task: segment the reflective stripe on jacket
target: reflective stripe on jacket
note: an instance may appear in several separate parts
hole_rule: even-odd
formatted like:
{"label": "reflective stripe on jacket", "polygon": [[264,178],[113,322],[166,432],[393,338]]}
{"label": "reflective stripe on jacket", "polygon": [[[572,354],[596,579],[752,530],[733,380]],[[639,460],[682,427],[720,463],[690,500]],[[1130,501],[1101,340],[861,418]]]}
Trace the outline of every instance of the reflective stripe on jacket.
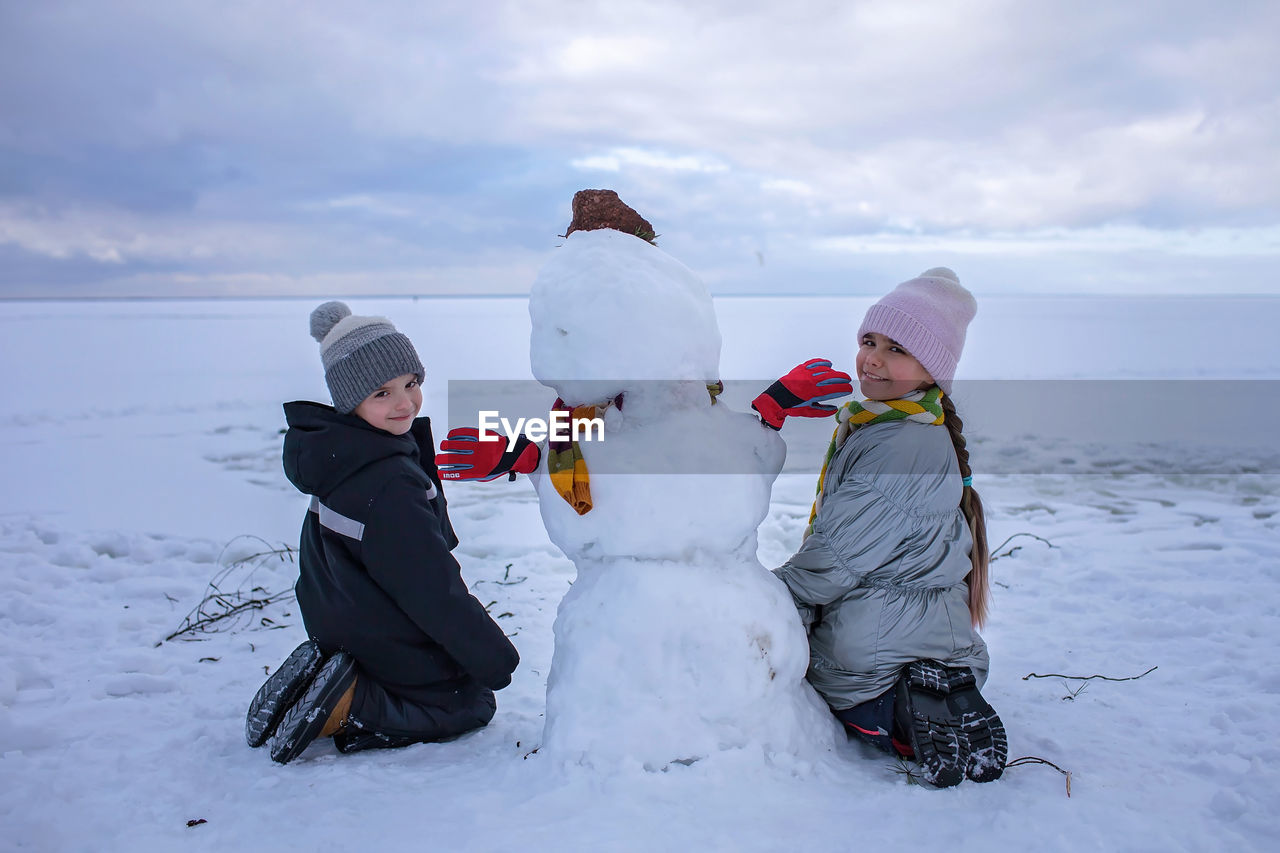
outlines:
{"label": "reflective stripe on jacket", "polygon": [[297,402],[284,406],[289,429],[285,437],[283,463],[287,477],[301,491],[314,496],[301,531],[297,600],[307,632],[328,652],[344,649],[354,655],[362,673],[351,711],[379,731],[411,734],[433,730],[431,714],[405,711],[420,708],[454,711],[480,707],[492,715],[492,697],[485,693],[508,685],[519,658],[516,649],[477,599],[467,589],[451,551],[456,544],[434,463],[434,447],[427,418],[417,418],[410,433],[396,437],[322,404]]}

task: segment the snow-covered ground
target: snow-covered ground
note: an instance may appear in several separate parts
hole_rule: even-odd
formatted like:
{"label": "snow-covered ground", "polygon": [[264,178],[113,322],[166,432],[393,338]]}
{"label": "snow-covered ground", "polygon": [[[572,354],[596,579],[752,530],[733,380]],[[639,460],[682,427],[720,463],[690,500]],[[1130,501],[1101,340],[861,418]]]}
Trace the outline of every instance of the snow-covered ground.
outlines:
{"label": "snow-covered ground", "polygon": [[[453,742],[341,757],[325,742],[285,767],[243,744],[243,711],[259,682],[303,636],[288,599],[190,641],[166,641],[222,572],[222,591],[265,596],[291,587],[294,565],[269,557],[234,568],[235,558],[294,543],[306,504],[279,472],[280,401],[326,397],[315,344],[305,332],[312,301],[0,303],[0,848],[45,850],[654,850],[876,849],[942,845],[964,849],[1271,849],[1280,798],[1280,469],[1274,449],[1228,433],[1231,423],[1275,424],[1280,299],[1024,299],[981,299],[960,378],[1116,380],[1101,389],[1163,389],[1143,399],[1144,435],[1109,438],[1109,429],[1036,430],[1080,415],[1078,409],[1002,432],[989,389],[966,415],[974,429],[974,470],[987,507],[993,548],[1017,533],[993,565],[992,676],[985,693],[1007,722],[1011,757],[1038,756],[1072,772],[1069,798],[1063,775],[1043,764],[1011,768],[1000,782],[938,791],[914,785],[888,761],[853,743],[812,764],[728,753],[654,772],[563,767],[538,752],[556,607],[575,571],[548,539],[527,482],[448,486],[464,575],[519,647],[523,660],[491,726]],[[449,380],[529,378],[529,322],[523,299],[350,301],[357,313],[386,313],[419,345],[428,370],[426,412],[444,429]],[[849,335],[870,299],[718,299],[725,378],[768,381],[809,356],[826,355],[847,370],[853,361]],[[823,429],[803,422],[785,430],[792,454],[760,531],[760,560],[773,567],[792,553],[808,509]],[[1138,676],[1135,681],[1023,678],[1029,674]]]}

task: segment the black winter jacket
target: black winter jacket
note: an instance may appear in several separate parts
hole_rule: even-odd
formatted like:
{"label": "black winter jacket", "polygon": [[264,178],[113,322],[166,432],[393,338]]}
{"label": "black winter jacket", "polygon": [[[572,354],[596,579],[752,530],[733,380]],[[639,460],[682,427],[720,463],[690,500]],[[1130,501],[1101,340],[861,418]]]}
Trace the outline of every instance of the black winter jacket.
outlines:
{"label": "black winter jacket", "polygon": [[[434,448],[428,418],[417,418],[409,434],[397,437],[323,404],[295,401],[284,406],[289,427],[284,442],[283,465],[289,481],[314,499],[302,527],[297,598],[307,631],[327,653],[343,648],[354,656],[363,674],[379,683],[386,692],[418,704],[448,708],[477,695],[477,684],[494,691],[508,685],[519,660],[516,649],[466,586],[450,550],[458,543],[450,524],[434,460]],[[376,708],[365,712],[378,718]]]}

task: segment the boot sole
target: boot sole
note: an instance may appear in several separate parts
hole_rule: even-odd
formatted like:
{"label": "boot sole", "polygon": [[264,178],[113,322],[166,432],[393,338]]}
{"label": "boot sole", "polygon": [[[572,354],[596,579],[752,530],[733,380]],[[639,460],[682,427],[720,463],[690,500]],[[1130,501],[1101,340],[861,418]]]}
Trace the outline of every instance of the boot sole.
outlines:
{"label": "boot sole", "polygon": [[[949,747],[940,751],[939,787],[957,783],[964,777],[981,784],[1001,778],[1007,759],[1007,735],[1000,717],[979,692],[973,672],[968,667],[947,667],[935,661],[917,661],[908,667],[907,683],[913,703],[920,703],[925,728],[933,742],[942,741]],[[959,743],[953,752],[952,743]],[[927,740],[924,749],[930,750]]]}
{"label": "boot sole", "polygon": [[284,713],[297,699],[307,687],[325,660],[319,646],[310,640],[299,645],[259,689],[250,704],[245,720],[245,734],[248,745],[255,748],[260,747],[273,735]]}
{"label": "boot sole", "polygon": [[974,684],[972,673],[967,670],[951,669],[932,661],[916,661],[908,665],[902,684],[905,690],[909,715],[909,736],[916,758],[923,766],[925,780],[937,787],[952,787],[963,780],[969,759],[968,741],[947,700],[953,689],[964,689],[966,680],[969,687]]}
{"label": "boot sole", "polygon": [[301,697],[286,710],[270,742],[271,758],[284,765],[298,757],[319,735],[333,710],[356,676],[355,660],[345,652],[338,652],[326,661]]}
{"label": "boot sole", "polygon": [[968,709],[961,713],[960,725],[969,746],[969,758],[966,768],[966,775],[972,781],[982,783],[994,781],[1001,777],[1007,760],[1008,752],[1006,731],[998,715],[975,688],[971,693],[951,698],[967,700]]}

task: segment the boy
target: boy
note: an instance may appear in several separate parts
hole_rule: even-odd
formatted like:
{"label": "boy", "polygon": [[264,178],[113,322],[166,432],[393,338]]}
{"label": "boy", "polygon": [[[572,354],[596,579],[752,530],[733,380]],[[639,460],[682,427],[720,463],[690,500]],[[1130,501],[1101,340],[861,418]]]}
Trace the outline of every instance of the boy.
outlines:
{"label": "boy", "polygon": [[516,649],[465,586],[450,550],[456,545],[435,465],[429,418],[416,418],[422,402],[423,367],[410,341],[385,318],[354,316],[342,302],[327,302],[311,313],[311,334],[318,340],[333,407],[311,402],[287,403],[283,464],[290,482],[313,499],[301,532],[297,599],[309,637],[261,687],[248,710],[245,738],[255,748],[270,739],[271,758],[283,764],[295,758],[316,738],[331,735],[342,753],[445,739],[488,724],[496,709],[493,692],[508,685],[519,658]]}

